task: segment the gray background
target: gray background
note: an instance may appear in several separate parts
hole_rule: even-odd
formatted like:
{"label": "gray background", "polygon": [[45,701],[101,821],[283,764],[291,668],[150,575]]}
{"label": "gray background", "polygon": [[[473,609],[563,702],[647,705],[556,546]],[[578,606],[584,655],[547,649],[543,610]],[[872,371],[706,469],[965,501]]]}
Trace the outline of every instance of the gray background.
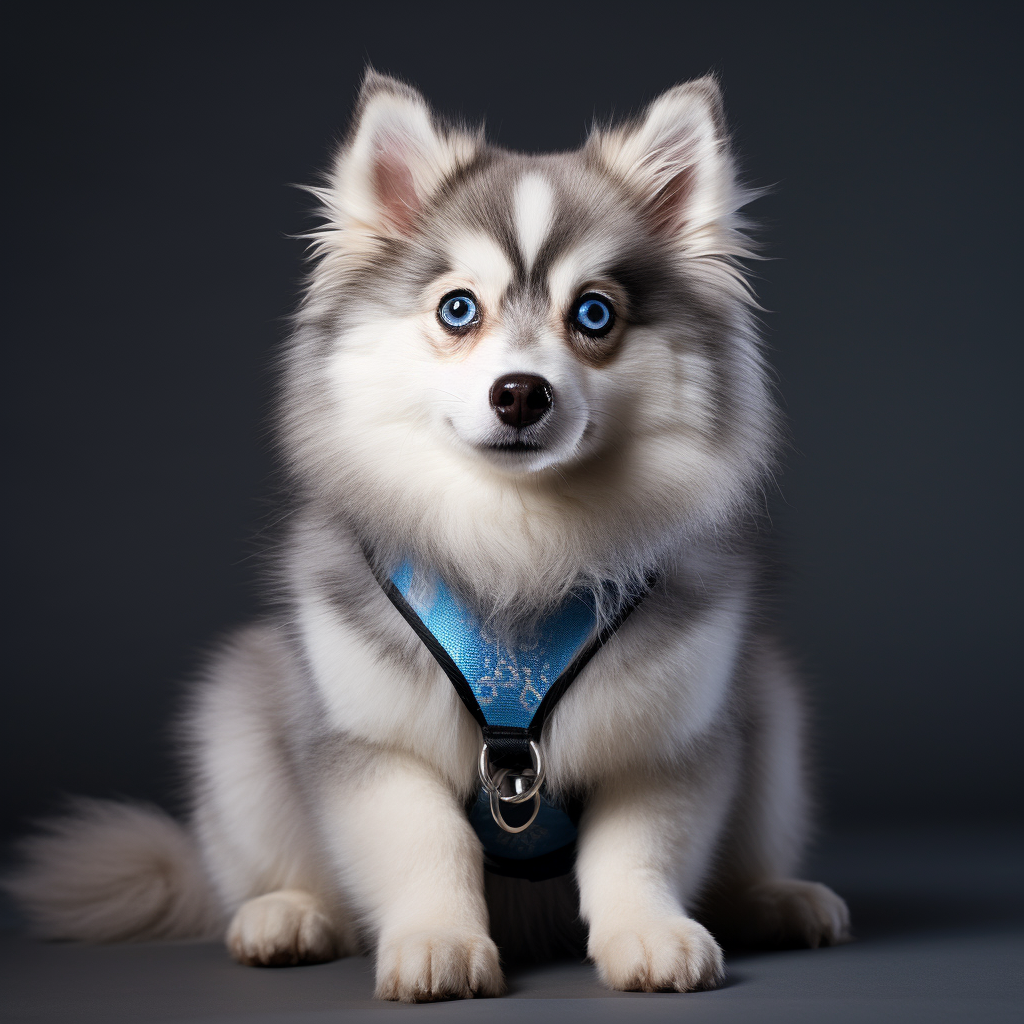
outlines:
{"label": "gray background", "polygon": [[772,258],[756,267],[768,339],[793,437],[779,496],[771,504],[788,572],[778,613],[806,668],[816,713],[820,798],[827,824],[1003,820],[1020,808],[1019,554],[1020,192],[1019,36],[1007,6],[933,4],[913,6],[629,4],[445,7],[327,4],[225,7],[37,8],[10,26],[5,61],[9,82],[6,390],[7,670],[0,740],[4,785],[0,830],[10,836],[68,792],[176,799],[177,780],[166,732],[181,685],[209,642],[256,611],[259,537],[273,519],[272,465],[265,433],[271,361],[299,282],[309,199],[287,183],[311,182],[343,128],[365,61],[417,83],[441,109],[487,121],[491,137],[508,146],[544,150],[578,145],[591,118],[633,110],[676,81],[717,70],[748,179],[775,190],[753,207]]}

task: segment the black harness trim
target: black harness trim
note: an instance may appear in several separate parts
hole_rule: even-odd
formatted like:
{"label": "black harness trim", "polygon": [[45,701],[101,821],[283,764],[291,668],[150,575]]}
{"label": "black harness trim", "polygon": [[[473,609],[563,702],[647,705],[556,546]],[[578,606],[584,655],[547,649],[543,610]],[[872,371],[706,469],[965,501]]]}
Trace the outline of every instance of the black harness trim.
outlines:
{"label": "black harness trim", "polygon": [[382,579],[374,573],[375,578],[388,598],[409,624],[448,677],[462,701],[483,730],[490,728],[467,680],[447,651],[423,622],[392,581],[388,578]]}

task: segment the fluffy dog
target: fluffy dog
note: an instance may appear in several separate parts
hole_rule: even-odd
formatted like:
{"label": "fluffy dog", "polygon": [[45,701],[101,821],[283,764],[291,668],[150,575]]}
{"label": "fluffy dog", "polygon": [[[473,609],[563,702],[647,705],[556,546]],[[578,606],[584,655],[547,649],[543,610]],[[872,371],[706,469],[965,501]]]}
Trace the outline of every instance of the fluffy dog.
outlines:
{"label": "fluffy dog", "polygon": [[[748,252],[738,212],[750,196],[737,185],[716,82],[706,77],[668,90],[635,120],[596,129],[578,152],[526,156],[489,145],[481,133],[441,121],[412,87],[368,72],[350,133],[317,195],[324,213],[307,288],[283,360],[278,441],[291,486],[287,534],[277,552],[278,612],[234,636],[207,668],[185,721],[194,810],[186,828],[151,807],[88,801],[29,841],[27,865],[10,883],[43,935],[96,940],[223,934],[238,961],[263,965],[321,961],[370,947],[376,954],[378,996],[409,1001],[497,994],[504,988],[499,956],[546,956],[579,940],[609,987],[686,991],[715,985],[723,970],[717,935],[744,943],[833,944],[847,937],[846,905],[826,887],[793,878],[806,830],[801,708],[790,669],[764,624],[757,504],[772,465],[778,429],[740,261]],[[556,705],[540,739],[547,793],[580,806],[573,874],[535,883],[485,873],[484,853],[465,811],[479,789],[480,728],[426,647],[377,582],[405,560],[434,572],[491,630],[522,637],[572,595],[590,594],[598,623],[611,620],[627,594],[650,590]]]}

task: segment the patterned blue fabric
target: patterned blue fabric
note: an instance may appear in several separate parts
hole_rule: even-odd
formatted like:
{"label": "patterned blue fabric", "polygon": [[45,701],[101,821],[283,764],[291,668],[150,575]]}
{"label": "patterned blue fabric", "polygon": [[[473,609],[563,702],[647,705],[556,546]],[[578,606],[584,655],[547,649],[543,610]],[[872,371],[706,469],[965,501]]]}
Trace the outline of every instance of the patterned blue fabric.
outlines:
{"label": "patterned blue fabric", "polygon": [[490,635],[476,616],[456,599],[436,573],[426,577],[406,561],[391,575],[392,582],[464,675],[489,725],[528,727],[543,698],[559,676],[596,632],[596,614],[592,600],[574,595],[552,614],[542,620],[527,646],[511,648]]}
{"label": "patterned blue fabric", "polygon": [[[592,599],[573,596],[539,624],[528,642],[513,649],[490,634],[473,612],[460,603],[436,573],[424,576],[406,561],[391,575],[391,582],[462,672],[489,726],[528,727],[548,690],[596,632],[596,614]],[[508,833],[494,821],[486,791],[482,788],[468,815],[488,855],[521,862],[566,848],[576,840],[577,828],[568,814],[541,794],[541,804],[535,821],[521,833]]]}

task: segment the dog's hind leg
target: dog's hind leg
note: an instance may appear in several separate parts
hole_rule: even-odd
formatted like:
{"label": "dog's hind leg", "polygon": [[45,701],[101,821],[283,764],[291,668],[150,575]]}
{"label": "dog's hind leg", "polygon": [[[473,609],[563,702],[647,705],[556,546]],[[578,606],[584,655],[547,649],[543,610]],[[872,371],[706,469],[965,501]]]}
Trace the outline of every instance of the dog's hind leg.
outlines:
{"label": "dog's hind leg", "polygon": [[849,939],[849,915],[845,902],[827,886],[794,878],[807,839],[808,825],[808,802],[803,764],[804,712],[791,666],[772,642],[762,641],[754,650],[746,668],[746,736],[744,772],[720,849],[712,882],[706,890],[701,917],[719,939],[732,946],[820,946],[840,943]]}
{"label": "dog's hind leg", "polygon": [[323,863],[321,844],[296,775],[288,740],[303,698],[295,682],[296,666],[268,626],[257,626],[241,632],[215,658],[195,697],[186,725],[191,747],[196,795],[193,822],[207,870],[231,922],[227,934],[228,949],[243,963],[268,966],[324,961],[356,950],[355,930],[329,866]]}
{"label": "dog's hind leg", "polygon": [[280,890],[245,901],[235,913],[227,933],[227,945],[235,959],[251,966],[288,966],[306,963],[317,963],[336,959],[341,953],[336,929],[320,900],[304,890]]}

